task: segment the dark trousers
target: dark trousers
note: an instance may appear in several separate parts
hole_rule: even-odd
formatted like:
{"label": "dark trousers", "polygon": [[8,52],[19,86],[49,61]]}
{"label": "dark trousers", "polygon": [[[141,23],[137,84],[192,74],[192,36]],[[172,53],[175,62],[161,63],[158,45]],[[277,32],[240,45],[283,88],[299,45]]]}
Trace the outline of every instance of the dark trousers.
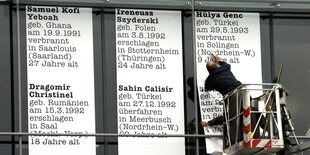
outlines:
{"label": "dark trousers", "polygon": [[[227,119],[229,120],[238,115],[242,112],[243,107],[242,103],[243,99],[243,94],[245,94],[241,91],[239,92],[234,94],[229,97],[229,99],[226,99],[225,102],[226,107],[228,106],[227,112],[228,110],[228,115]],[[229,131],[231,145],[233,145],[242,140],[243,138],[243,115],[241,115],[238,117],[233,119],[233,120],[228,123],[228,127]],[[224,125],[224,144],[223,142],[224,148],[230,147],[229,146],[228,136],[225,136],[225,135],[229,135],[227,133],[227,127],[225,123]],[[226,115],[225,113],[224,116]]]}

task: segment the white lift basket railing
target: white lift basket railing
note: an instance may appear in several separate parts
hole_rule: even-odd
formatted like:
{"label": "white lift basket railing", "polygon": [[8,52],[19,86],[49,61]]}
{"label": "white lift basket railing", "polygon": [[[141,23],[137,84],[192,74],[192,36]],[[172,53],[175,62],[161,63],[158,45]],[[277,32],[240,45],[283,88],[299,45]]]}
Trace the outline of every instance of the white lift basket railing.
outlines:
{"label": "white lift basket railing", "polygon": [[[281,112],[283,112],[283,107],[286,112],[285,106],[287,93],[280,84],[244,84],[223,97],[224,99],[222,100],[224,112],[224,153],[231,154],[261,154],[274,153],[278,152],[284,148],[284,136],[287,137],[286,135],[283,135],[282,122],[282,117]],[[250,97],[254,94],[259,97]],[[260,96],[255,94],[262,94]]]}

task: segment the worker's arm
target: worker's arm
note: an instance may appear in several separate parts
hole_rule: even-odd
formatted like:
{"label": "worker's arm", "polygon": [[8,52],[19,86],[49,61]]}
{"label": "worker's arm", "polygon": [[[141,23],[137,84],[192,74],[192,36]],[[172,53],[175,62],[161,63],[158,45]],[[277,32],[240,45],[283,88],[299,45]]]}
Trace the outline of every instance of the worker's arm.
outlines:
{"label": "worker's arm", "polygon": [[219,116],[219,117],[213,119],[207,122],[201,122],[200,124],[203,126],[210,126],[219,125],[223,125],[224,121],[224,117],[223,116]]}
{"label": "worker's arm", "polygon": [[224,67],[230,70],[231,67],[230,64],[227,63],[223,61],[219,61],[220,67]]}
{"label": "worker's arm", "polygon": [[214,58],[215,58],[215,62],[220,64],[220,66],[230,69],[230,65],[227,63],[223,61],[221,61],[221,58],[217,55],[215,55]]}
{"label": "worker's arm", "polygon": [[218,63],[222,60],[221,59],[218,55],[215,55],[214,58],[215,58],[215,62]]}

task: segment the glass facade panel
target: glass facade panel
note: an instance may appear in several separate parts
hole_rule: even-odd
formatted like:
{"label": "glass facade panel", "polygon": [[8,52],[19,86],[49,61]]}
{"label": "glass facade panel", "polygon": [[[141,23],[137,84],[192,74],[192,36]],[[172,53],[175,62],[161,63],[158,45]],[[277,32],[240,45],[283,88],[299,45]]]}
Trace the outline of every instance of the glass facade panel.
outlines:
{"label": "glass facade panel", "polygon": [[[11,30],[10,25],[10,10],[9,6],[5,5],[0,5],[0,26],[2,30],[0,32],[0,50],[1,48],[0,57],[0,70],[1,74],[0,79],[0,83],[1,87],[0,88],[1,100],[0,117],[0,121],[2,125],[0,127],[0,131],[3,132],[8,132],[12,131],[12,115],[11,117],[12,111],[12,99],[13,101],[12,94],[12,81],[11,76],[12,78],[11,65],[11,49],[10,38],[11,40],[10,34]],[[1,140],[4,137],[0,137]]]}
{"label": "glass facade panel", "polygon": [[308,63],[309,56],[310,38],[309,40],[310,31],[309,27],[310,23],[308,19],[310,16],[308,15],[297,15],[293,16],[289,15],[275,15],[274,22],[274,53],[275,63],[274,67],[276,76],[281,64],[285,65],[284,66],[283,71],[281,78],[281,83],[289,90],[290,94],[287,98],[287,105],[290,110],[292,117],[296,127],[296,135],[306,135],[310,127],[309,120],[308,122],[310,104],[306,104],[308,100],[307,96],[309,91],[310,85],[310,63]]}

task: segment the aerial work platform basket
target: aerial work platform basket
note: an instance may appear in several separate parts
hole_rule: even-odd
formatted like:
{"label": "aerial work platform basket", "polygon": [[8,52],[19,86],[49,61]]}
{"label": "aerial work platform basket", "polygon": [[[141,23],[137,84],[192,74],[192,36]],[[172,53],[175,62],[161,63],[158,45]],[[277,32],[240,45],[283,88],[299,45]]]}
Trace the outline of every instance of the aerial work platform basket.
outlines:
{"label": "aerial work platform basket", "polygon": [[224,147],[223,151],[227,154],[268,154],[276,153],[284,149],[285,143],[289,142],[288,138],[289,136],[288,131],[294,131],[294,129],[285,106],[286,102],[287,91],[279,84],[273,84],[244,84],[223,97],[224,99],[222,100],[224,112],[224,137],[223,141]]}

